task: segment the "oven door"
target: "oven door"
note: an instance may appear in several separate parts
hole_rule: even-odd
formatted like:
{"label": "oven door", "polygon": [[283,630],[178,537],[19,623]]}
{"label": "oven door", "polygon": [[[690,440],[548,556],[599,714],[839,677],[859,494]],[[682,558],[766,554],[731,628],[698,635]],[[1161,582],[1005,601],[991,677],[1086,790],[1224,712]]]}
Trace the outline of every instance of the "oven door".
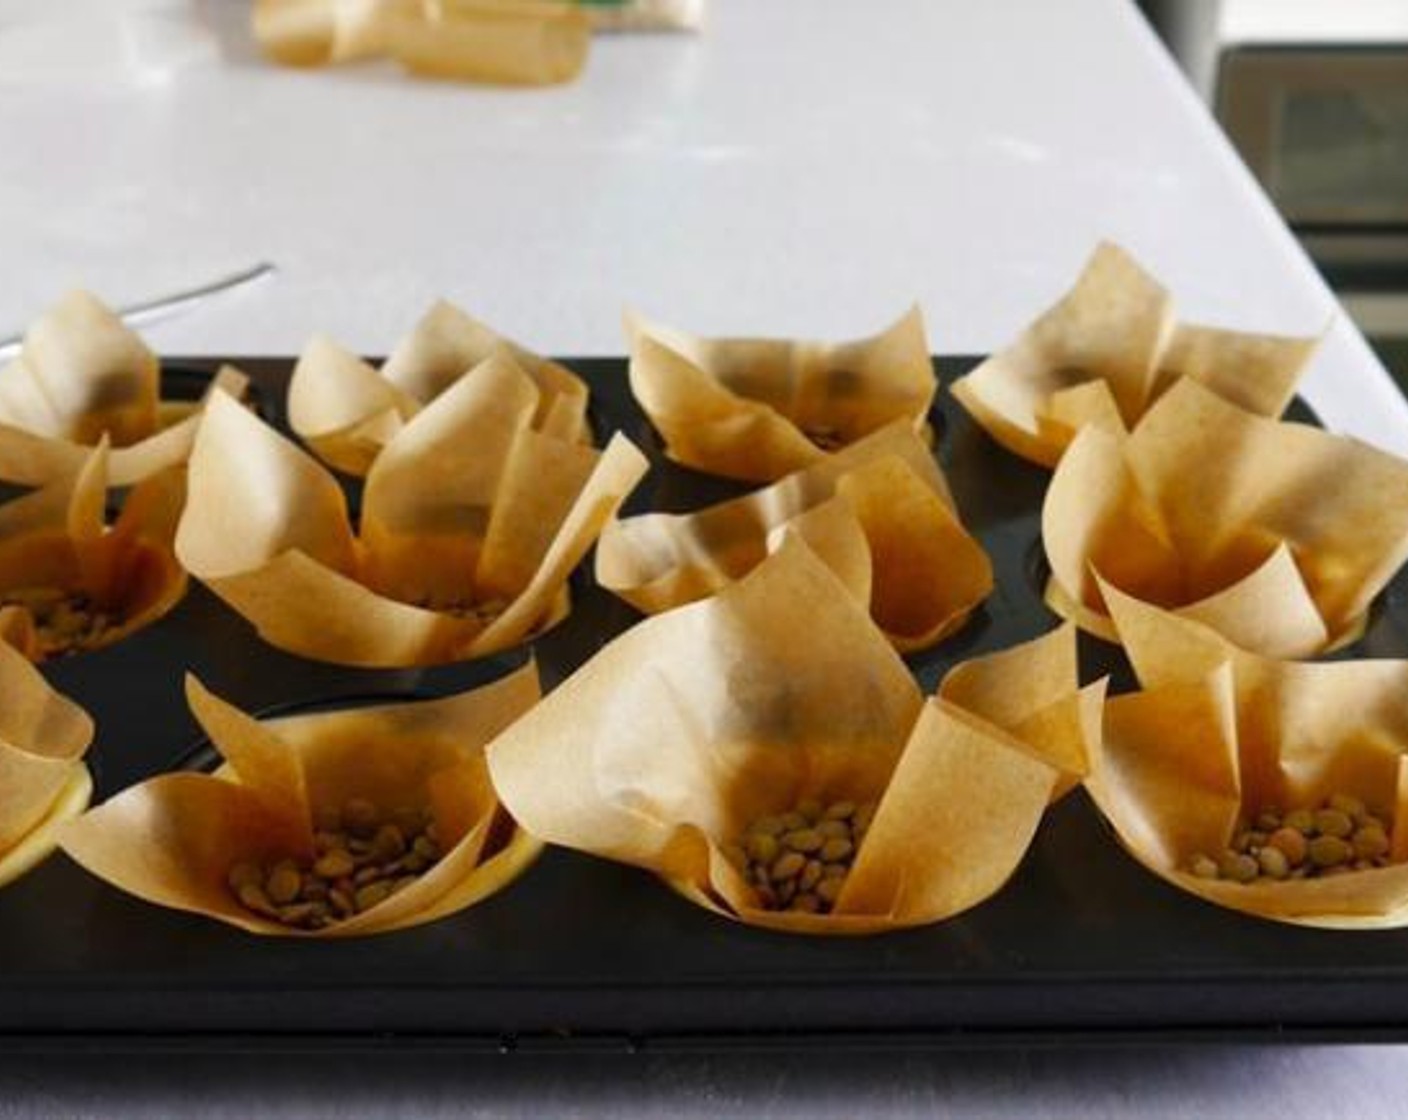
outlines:
{"label": "oven door", "polygon": [[1408,290],[1408,43],[1364,45],[1251,45],[1229,48],[1222,55],[1216,101],[1217,115],[1240,153],[1335,287]]}

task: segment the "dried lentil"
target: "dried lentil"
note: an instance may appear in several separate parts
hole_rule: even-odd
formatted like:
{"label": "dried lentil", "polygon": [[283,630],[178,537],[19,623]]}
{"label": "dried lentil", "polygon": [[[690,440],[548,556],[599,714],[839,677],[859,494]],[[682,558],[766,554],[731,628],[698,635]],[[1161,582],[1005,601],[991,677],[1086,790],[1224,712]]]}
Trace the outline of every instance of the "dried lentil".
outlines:
{"label": "dried lentil", "polygon": [[1389,830],[1384,821],[1373,815],[1363,801],[1346,793],[1335,793],[1317,808],[1296,808],[1283,814],[1274,808],[1264,808],[1252,817],[1253,828],[1240,821],[1234,830],[1232,846],[1214,856],[1196,852],[1188,862],[1187,871],[1199,878],[1247,882],[1324,877],[1388,866],[1391,846]]}
{"label": "dried lentil", "polygon": [[265,866],[253,861],[240,861],[226,874],[229,887],[244,908],[297,929],[319,930],[374,907],[412,884],[441,857],[440,847],[434,835],[434,826],[423,813],[402,811],[385,816],[373,802],[352,798],[337,811],[321,814],[314,844],[318,855],[305,870],[295,860],[282,859]]}
{"label": "dried lentil", "polygon": [[14,606],[26,610],[33,619],[41,659],[67,656],[99,648],[113,641],[123,620],[110,610],[101,608],[85,592],[49,587],[20,587],[0,591],[0,608]]}
{"label": "dried lentil", "polygon": [[804,913],[827,913],[833,908],[860,843],[874,813],[874,805],[842,800],[826,804],[808,797],[786,813],[763,815],[752,822],[738,841],[722,846],[727,856],[754,887],[762,908]]}
{"label": "dried lentil", "polygon": [[446,614],[458,618],[474,618],[486,626],[503,614],[510,604],[509,600],[498,597],[477,601],[469,601],[455,600],[441,601],[429,596],[423,596],[412,601],[412,605],[441,614]]}

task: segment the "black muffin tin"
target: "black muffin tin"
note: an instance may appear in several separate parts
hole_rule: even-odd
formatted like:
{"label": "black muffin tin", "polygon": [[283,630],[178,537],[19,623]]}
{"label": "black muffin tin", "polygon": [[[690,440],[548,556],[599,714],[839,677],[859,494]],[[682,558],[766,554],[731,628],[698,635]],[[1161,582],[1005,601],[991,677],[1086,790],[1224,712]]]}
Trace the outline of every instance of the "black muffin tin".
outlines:
{"label": "black muffin tin", "polygon": [[[1123,1037],[1172,1032],[1256,1038],[1306,1034],[1384,1038],[1408,1035],[1408,930],[1344,933],[1290,927],[1222,910],[1166,886],[1125,854],[1082,791],[1051,809],[1015,876],[994,898],[958,917],[924,928],[856,939],[791,936],[747,928],[693,906],[644,872],[564,850],[551,850],[504,892],[452,917],[415,929],[358,940],[314,942],[251,936],[207,919],[151,906],[95,880],[60,853],[0,893],[0,1033],[59,1044],[74,1034],[142,1042],[280,1035],[484,1045],[660,1046],[700,1039],[760,1044],[775,1039],[898,1041],[1041,1035]],[[152,774],[199,764],[203,746],[183,700],[182,675],[194,671],[213,691],[257,713],[444,694],[488,682],[524,661],[527,651],[451,666],[391,671],[349,669],[283,654],[194,580],[186,599],[169,616],[111,648],[44,667],[49,680],[94,715],[99,733],[89,756],[100,800]],[[997,589],[962,632],[908,661],[926,690],[955,662],[1036,636],[1057,624],[1043,604],[1039,511],[1048,474],[998,448],[942,391],[933,416],[938,451],[967,524],[993,557]],[[628,503],[628,511],[696,509],[746,490],[669,464],[629,393],[622,360],[568,360],[592,385],[592,420],[600,438],[619,428],[651,455],[652,469]],[[592,583],[589,563],[574,578],[575,609],[564,623],[531,643],[549,689],[640,616]],[[1379,598],[1365,639],[1339,656],[1408,656],[1404,575]],[[255,378],[258,408],[281,429],[289,360],[233,359]],[[1114,647],[1081,637],[1083,681],[1110,672],[1118,689],[1131,687],[1128,668]],[[217,361],[177,362],[167,381],[199,388]],[[947,385],[973,361],[940,358],[935,365]]]}

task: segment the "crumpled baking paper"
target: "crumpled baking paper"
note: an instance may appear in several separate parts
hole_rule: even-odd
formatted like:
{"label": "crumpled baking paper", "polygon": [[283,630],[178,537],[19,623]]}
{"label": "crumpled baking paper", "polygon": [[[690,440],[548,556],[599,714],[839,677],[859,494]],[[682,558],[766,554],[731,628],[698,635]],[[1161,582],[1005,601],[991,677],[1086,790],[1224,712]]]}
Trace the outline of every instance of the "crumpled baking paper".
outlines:
{"label": "crumpled baking paper", "polygon": [[[1216,904],[1263,917],[1329,928],[1381,928],[1408,924],[1408,722],[1408,661],[1376,660],[1302,664],[1263,657],[1241,650],[1207,627],[1130,598],[1107,586],[1103,592],[1143,691],[1110,698],[1106,703],[1103,744],[1093,752],[1087,789],[1129,852],[1143,865],[1173,885]],[[1351,793],[1391,825],[1391,866],[1328,877],[1244,884],[1199,878],[1186,869],[1194,854],[1214,856],[1230,845],[1239,816],[1250,820],[1263,808],[1316,807],[1332,793]]]}
{"label": "crumpled baking paper", "polygon": [[[19,354],[0,371],[0,478],[24,485],[43,485],[76,474],[103,435],[109,440],[108,482],[113,486],[129,486],[187,460],[200,418],[200,403],[160,399],[160,367],[156,355],[110,310],[87,291],[73,291],[29,327]],[[221,370],[211,385],[237,397],[243,394],[248,381],[228,366]]]}
{"label": "crumpled baking paper", "polygon": [[82,593],[92,604],[118,621],[103,634],[102,645],[112,644],[170,612],[186,593],[187,576],[173,554],[173,538],[186,493],[184,467],[169,467],[131,488],[113,525],[106,525],[109,451],[105,435],[77,472],[0,506],[0,636],[33,660],[43,660],[53,651],[26,606],[7,603],[7,592],[40,588]]}
{"label": "crumpled baking paper", "polygon": [[587,417],[588,389],[569,369],[524,349],[446,301],[439,301],[427,312],[378,370],[321,334],[312,338],[295,366],[288,392],[289,425],[324,461],[348,474],[364,477],[378,453],[416,413],[502,348],[531,379],[539,395],[531,426],[542,433],[573,442],[591,442]]}
{"label": "crumpled baking paper", "polygon": [[[613,641],[487,748],[491,777],[504,803],[527,830],[547,841],[653,870],[695,903],[744,923],[800,933],[869,933],[933,922],[974,906],[998,890],[1019,864],[1048,803],[1082,774],[1098,723],[1104,684],[1078,689],[1073,628],[1064,627],[1031,643],[959,665],[927,701],[895,650],[829,568],[796,536],[747,575],[709,599],[648,619]],[[832,914],[786,913],[761,909],[755,892],[723,852],[759,815],[784,812],[805,797],[879,804]]]}
{"label": "crumpled baking paper", "polygon": [[862,603],[898,650],[923,649],[956,630],[993,589],[992,566],[980,544],[965,530],[945,480],[928,446],[902,419],[760,491],[685,515],[653,513],[607,523],[597,548],[596,581],[646,613],[656,613],[715,593],[752,569],[780,544],[785,529],[801,535]]}
{"label": "crumpled baking paper", "polygon": [[994,439],[1016,454],[1044,466],[1054,466],[1082,426],[1089,424],[1117,433],[1133,428],[1149,408],[1181,377],[1189,378],[1245,409],[1267,417],[1278,417],[1290,402],[1299,378],[1319,343],[1319,338],[1247,333],[1176,321],[1170,294],[1121,247],[1104,241],[1096,248],[1073,288],[1010,344],[952,385],[953,395]]}
{"label": "crumpled baking paper", "polygon": [[917,431],[926,431],[926,416],[937,388],[922,317],[917,306],[875,337],[840,343],[775,339],[703,339],[627,314],[626,325],[631,343],[629,375],[633,394],[664,441],[666,454],[676,462],[705,472],[748,481],[769,482],[823,460],[832,447],[848,445],[897,419],[907,419]]}
{"label": "crumpled baking paper", "polygon": [[[129,893],[155,904],[206,915],[253,933],[313,938],[338,938],[380,933],[426,923],[462,910],[505,887],[533,861],[541,847],[504,815],[487,774],[482,748],[491,737],[531,707],[540,697],[536,668],[530,664],[498,682],[447,698],[257,720],[210,693],[194,677],[187,678],[187,697],[193,713],[227,764],[216,774],[186,772],[162,774],[123,791],[59,830],[63,850],[90,872]],[[318,931],[294,929],[246,909],[231,891],[226,878],[237,862],[254,861],[268,865],[285,858],[311,863],[314,825],[321,809],[338,809],[351,798],[366,798],[384,812],[426,810],[434,821],[445,853],[416,881],[370,909]]]}
{"label": "crumpled baking paper", "polygon": [[1106,640],[1117,640],[1096,577],[1131,595],[1205,623],[1246,649],[1281,658],[1306,657],[1355,638],[1371,603],[1408,556],[1408,462],[1351,439],[1308,426],[1257,417],[1186,377],[1168,391],[1127,439],[1090,426],[1080,432],[1053,474],[1042,511],[1043,540],[1051,571],[1046,600],[1055,610]]}
{"label": "crumpled baking paper", "polygon": [[532,429],[540,397],[535,382],[502,350],[446,390],[397,432],[377,458],[363,487],[359,531],[354,531],[345,495],[332,475],[301,449],[222,394],[209,405],[190,463],[189,498],[177,532],[176,551],[186,568],[253,624],[267,641],[292,653],[342,664],[387,667],[425,665],[479,657],[511,647],[563,618],[569,609],[567,578],[648,466],[638,450],[618,433],[603,452]]}
{"label": "crumpled baking paper", "polygon": [[14,880],[46,858],[57,844],[56,831],[61,823],[87,808],[93,781],[82,759],[95,733],[92,721],[80,706],[53,690],[25,656],[0,639],[0,803],[0,887]]}

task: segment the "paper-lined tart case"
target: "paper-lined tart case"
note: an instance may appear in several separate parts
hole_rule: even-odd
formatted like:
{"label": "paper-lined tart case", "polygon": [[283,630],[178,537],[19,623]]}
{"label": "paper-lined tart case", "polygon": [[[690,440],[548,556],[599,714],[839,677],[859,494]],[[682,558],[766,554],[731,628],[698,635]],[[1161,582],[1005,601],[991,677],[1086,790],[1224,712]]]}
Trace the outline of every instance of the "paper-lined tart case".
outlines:
{"label": "paper-lined tart case", "polygon": [[[1106,701],[1103,744],[1094,753],[1087,789],[1129,852],[1148,869],[1179,888],[1217,904],[1259,916],[1329,928],[1377,928],[1408,925],[1408,745],[1408,661],[1375,660],[1304,664],[1269,659],[1239,649],[1210,629],[1105,588],[1106,599],[1143,690]],[[1314,806],[1333,793],[1349,794],[1390,825],[1392,861],[1386,866],[1321,877],[1244,883],[1199,877],[1188,868],[1195,854],[1217,853],[1231,846],[1239,820],[1254,821],[1260,810]]]}
{"label": "paper-lined tart case", "polygon": [[665,443],[665,453],[675,462],[704,472],[754,482],[770,482],[823,460],[829,451],[844,447],[900,418],[922,432],[937,387],[921,312],[916,306],[878,336],[839,343],[768,338],[706,339],[651,323],[632,313],[625,316],[630,345],[629,373],[632,393]]}
{"label": "paper-lined tart case", "polygon": [[1097,581],[1100,577],[1127,594],[1205,623],[1246,649],[1277,657],[1304,657],[1354,639],[1371,603],[1408,556],[1408,463],[1362,443],[1305,425],[1271,420],[1247,412],[1186,377],[1167,391],[1128,438],[1085,427],[1063,457],[1051,480],[1042,511],[1043,540],[1051,571],[1046,600],[1059,612],[1100,637],[1117,640]]}
{"label": "paper-lined tart case", "polygon": [[93,781],[82,759],[93,737],[93,722],[81,708],[53,690],[27,658],[0,639],[0,767],[0,888],[17,878],[48,856],[57,844],[57,831],[62,823],[87,808]]}
{"label": "paper-lined tart case", "polygon": [[[128,486],[187,460],[200,418],[198,402],[162,400],[158,359],[120,319],[92,295],[76,290],[34,322],[26,333],[19,354],[0,371],[0,479],[35,487],[68,477],[78,470],[104,435],[111,447],[108,471],[109,485]],[[236,397],[244,392],[247,379],[228,367],[217,376],[216,385]]]}
{"label": "paper-lined tart case", "polygon": [[1192,379],[1240,407],[1267,417],[1279,417],[1293,397],[1295,386],[1320,339],[1248,333],[1176,321],[1171,295],[1123,249],[1105,241],[1096,248],[1073,288],[1011,343],[952,385],[953,395],[992,437],[1015,454],[1047,467],[1054,466],[1081,427],[1090,424],[1115,433],[1133,428],[1153,403],[1181,377]]}
{"label": "paper-lined tart case", "polygon": [[[804,933],[869,933],[936,921],[971,907],[997,891],[1017,867],[1050,800],[1083,773],[1092,736],[1098,735],[1103,684],[1078,690],[1073,628],[952,670],[935,697],[925,700],[902,660],[841,583],[800,539],[792,538],[747,576],[707,600],[646,620],[615,640],[486,749],[494,785],[515,819],[541,839],[653,870],[689,899],[711,911],[758,926]],[[831,914],[766,910],[755,887],[726,853],[751,820],[783,812],[805,798],[878,804]]]}
{"label": "paper-lined tart case", "polygon": [[186,591],[188,578],[173,554],[173,538],[185,495],[185,468],[170,467],[129,489],[115,523],[106,525],[110,457],[105,436],[77,470],[69,476],[0,506],[0,634],[34,661],[101,648],[160,618],[178,603]]}
{"label": "paper-lined tart case", "polygon": [[595,568],[598,583],[651,614],[713,594],[750,571],[779,545],[786,530],[800,535],[864,605],[898,650],[911,651],[927,647],[958,628],[993,589],[991,564],[980,544],[965,530],[948,487],[927,443],[902,419],[760,491],[685,516],[655,513],[609,522],[598,545]]}
{"label": "paper-lined tart case", "polygon": [[324,336],[314,336],[295,365],[288,392],[288,415],[292,430],[328,464],[350,475],[364,476],[379,453],[412,417],[500,350],[505,351],[533,384],[537,398],[530,424],[534,431],[570,442],[591,442],[587,416],[588,392],[586,384],[565,367],[526,350],[446,301],[436,302],[377,370]]}
{"label": "paper-lined tart case", "polygon": [[312,67],[389,55],[413,74],[431,78],[514,85],[544,85],[569,81],[579,73],[588,55],[592,23],[578,4],[530,0],[257,0],[253,13],[253,32],[266,55],[285,66]]}
{"label": "paper-lined tart case", "polygon": [[350,665],[397,667],[471,659],[507,648],[562,619],[570,608],[567,579],[646,468],[646,460],[624,436],[615,435],[604,451],[542,433],[531,426],[540,398],[534,381],[501,350],[456,382],[401,428],[377,457],[361,495],[360,525],[355,533],[343,490],[318,462],[230,399],[219,395],[208,408],[189,467],[189,496],[175,544],[182,563],[278,647],[304,656]]}
{"label": "paper-lined tart case", "polygon": [[[541,847],[505,815],[486,773],[482,745],[536,703],[540,694],[533,664],[495,683],[447,698],[256,720],[187,679],[187,694],[193,713],[227,764],[217,773],[164,773],[128,789],[60,829],[63,850],[93,874],[148,902],[210,916],[253,933],[311,937],[345,937],[385,932],[429,922],[464,909],[507,885],[530,864]],[[353,799],[363,799],[387,812],[428,812],[440,838],[441,858],[415,881],[366,910],[319,930],[298,930],[244,907],[229,883],[231,869],[246,862],[313,861],[319,817]]]}

